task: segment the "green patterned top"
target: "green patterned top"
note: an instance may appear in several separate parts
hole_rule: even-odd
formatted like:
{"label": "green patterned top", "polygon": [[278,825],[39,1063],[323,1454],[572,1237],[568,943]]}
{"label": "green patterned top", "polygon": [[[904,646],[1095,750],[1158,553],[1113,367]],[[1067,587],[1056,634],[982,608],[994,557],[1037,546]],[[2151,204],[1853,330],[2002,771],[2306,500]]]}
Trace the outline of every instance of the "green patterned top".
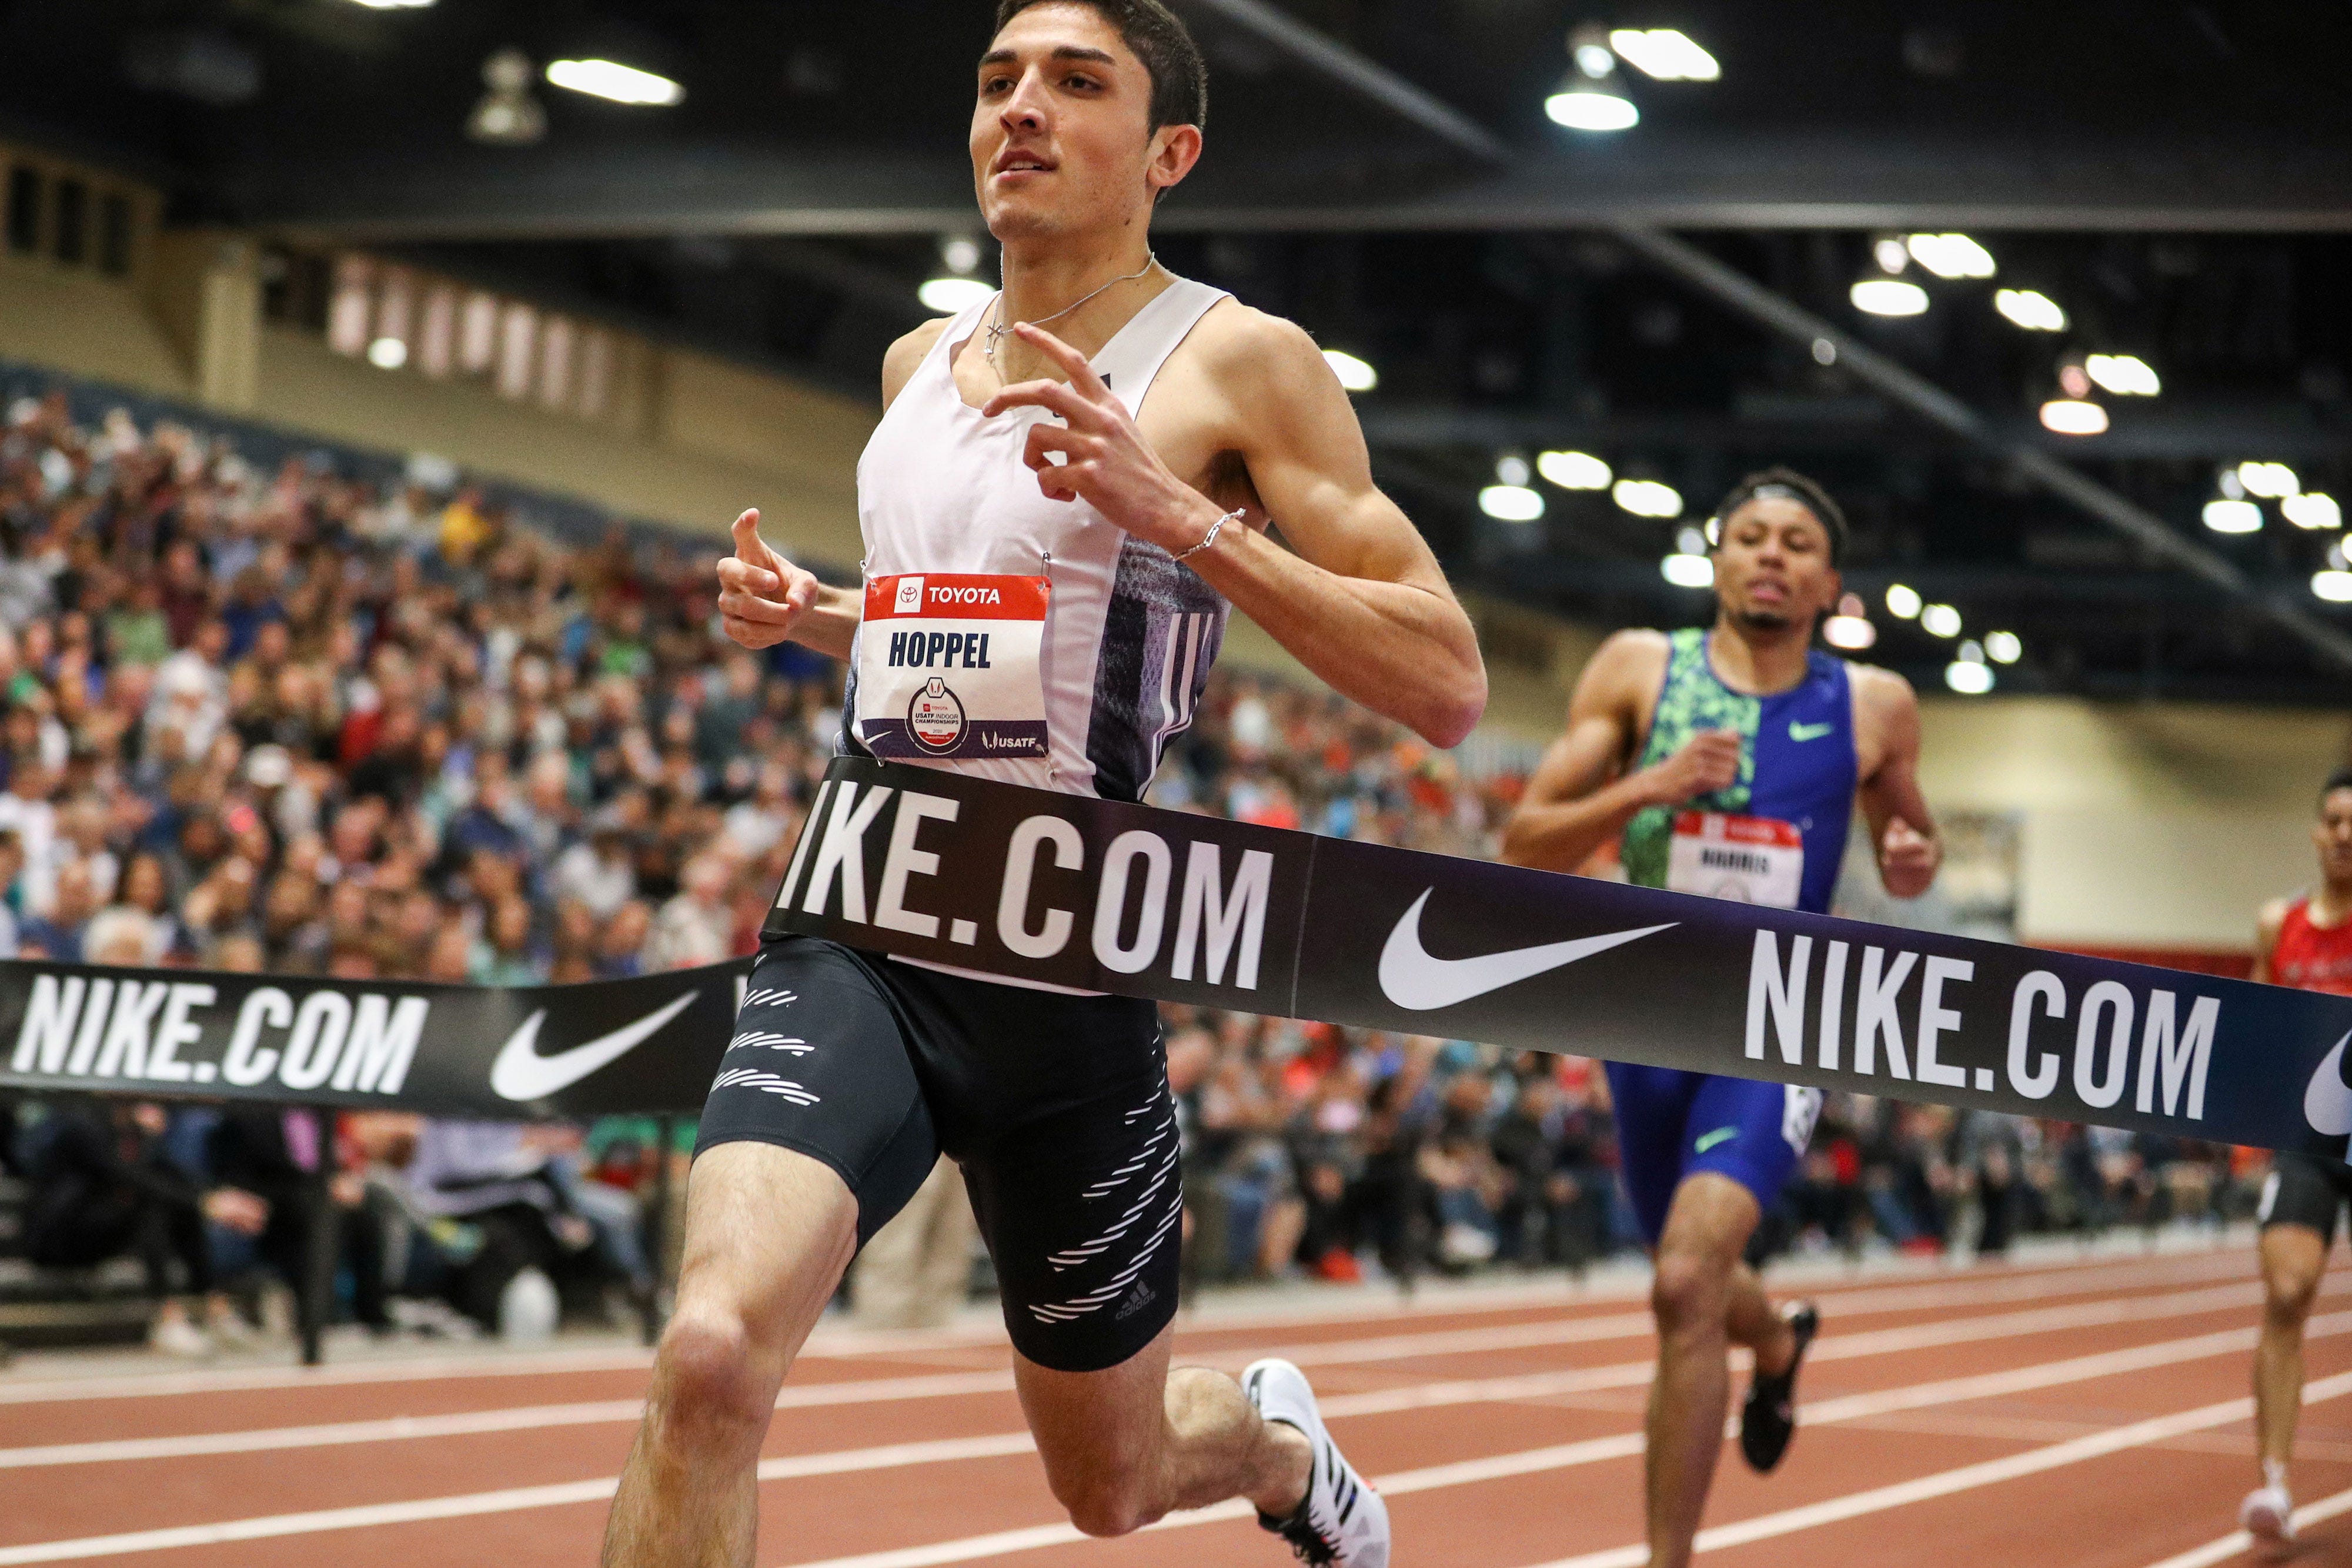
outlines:
{"label": "green patterned top", "polygon": [[1621,859],[1630,882],[1651,888],[1665,886],[1673,821],[1679,810],[1693,810],[1741,813],[1748,808],[1753,782],[1760,702],[1757,697],[1730,690],[1715,676],[1706,655],[1706,628],[1685,628],[1671,632],[1669,663],[1645,746],[1634,767],[1647,768],[1670,757],[1696,734],[1710,730],[1734,730],[1743,737],[1739,779],[1731,787],[1675,807],[1645,807],[1625,826],[1621,845]]}

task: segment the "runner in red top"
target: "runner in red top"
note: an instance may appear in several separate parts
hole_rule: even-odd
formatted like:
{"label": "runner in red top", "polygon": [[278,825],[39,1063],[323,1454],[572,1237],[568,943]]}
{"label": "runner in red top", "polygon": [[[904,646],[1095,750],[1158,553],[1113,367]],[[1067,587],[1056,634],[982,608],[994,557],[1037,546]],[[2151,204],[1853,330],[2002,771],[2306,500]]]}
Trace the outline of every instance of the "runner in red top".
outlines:
{"label": "runner in red top", "polygon": [[[2281,1151],[2264,1186],[2259,1212],[2265,1313],[2253,1374],[2262,1483],[2242,1504],[2241,1521],[2251,1533],[2268,1541],[2290,1541],[2294,1533],[2293,1508],[2286,1476],[2302,1396],[2304,1329],[2331,1246],[2340,1207],[2352,1195],[2352,1167],[2339,1160]],[[2252,978],[2291,987],[2352,996],[2352,768],[2331,775],[2321,791],[2313,837],[2322,879],[2316,891],[2265,906],[2261,916]]]}

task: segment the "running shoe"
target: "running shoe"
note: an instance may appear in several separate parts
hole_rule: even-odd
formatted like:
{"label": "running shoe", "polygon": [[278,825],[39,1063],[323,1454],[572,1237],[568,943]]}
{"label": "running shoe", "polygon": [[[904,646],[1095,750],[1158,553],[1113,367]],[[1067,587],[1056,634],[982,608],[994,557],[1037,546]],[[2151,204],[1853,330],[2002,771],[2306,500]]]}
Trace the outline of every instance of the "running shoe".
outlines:
{"label": "running shoe", "polygon": [[1741,1411],[1740,1445],[1748,1463],[1759,1473],[1768,1473],[1779,1464],[1795,1431],[1793,1390],[1796,1377],[1819,1327],[1819,1311],[1812,1301],[1801,1301],[1783,1307],[1781,1314],[1794,1334],[1794,1352],[1787,1370],[1777,1375],[1755,1375]]}
{"label": "running shoe", "polygon": [[1308,1438],[1312,1458],[1309,1485],[1298,1509],[1286,1520],[1259,1513],[1261,1527],[1283,1536],[1300,1561],[1316,1568],[1387,1568],[1390,1557],[1390,1524],[1385,1502],[1344,1459],[1321,1421],[1313,1391],[1300,1369],[1287,1361],[1269,1358],[1251,1364],[1242,1377],[1245,1396],[1263,1418],[1290,1426]]}
{"label": "running shoe", "polygon": [[2284,1485],[2271,1484],[2257,1489],[2247,1495],[2241,1505],[2240,1521],[2242,1528],[2259,1541],[2273,1543],[2290,1542],[2294,1537],[2292,1499]]}

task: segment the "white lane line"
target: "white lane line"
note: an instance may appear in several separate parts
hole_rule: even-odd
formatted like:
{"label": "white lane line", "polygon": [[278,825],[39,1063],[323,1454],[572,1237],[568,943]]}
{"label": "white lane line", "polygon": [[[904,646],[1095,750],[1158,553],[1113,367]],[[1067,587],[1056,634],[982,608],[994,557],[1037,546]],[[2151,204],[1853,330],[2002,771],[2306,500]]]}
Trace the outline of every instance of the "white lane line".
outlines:
{"label": "white lane line", "polygon": [[[0,1449],[0,1469],[209,1456],[456,1437],[636,1420],[643,1412],[643,1400],[626,1399]],[[1815,1360],[1840,1360],[2037,1333],[2193,1315],[2252,1301],[2254,1287],[2241,1283],[2189,1291],[1912,1324],[1888,1329],[1828,1336],[1811,1353]],[[1442,1382],[1331,1397],[1323,1403],[1327,1413],[1369,1414],[1455,1403],[1526,1399],[1638,1385],[1649,1380],[1653,1364],[1643,1361],[1510,1377]],[[1278,1353],[1311,1365],[1570,1343],[1649,1332],[1646,1313],[1619,1332],[1602,1333],[1593,1321],[1488,1330],[1454,1331],[1298,1347]],[[980,1372],[788,1385],[778,1393],[778,1408],[807,1408],[1009,1392],[1015,1386],[1009,1372]],[[2352,1285],[2352,1277],[2340,1272],[2326,1281],[2322,1293],[2337,1295]]]}
{"label": "white lane line", "polygon": [[[1695,1550],[1702,1552],[1760,1541],[2013,1479],[2251,1418],[2254,1401],[2243,1396],[2194,1409],[2137,1422],[2078,1438],[1813,1504],[1703,1530],[1695,1540]],[[1552,1561],[1538,1568],[1642,1568],[1648,1561],[1647,1545],[1638,1544]],[[2308,1385],[2303,1398],[2306,1405],[2352,1393],[2352,1374],[2343,1374]]]}
{"label": "white lane line", "polygon": [[[651,1353],[635,1346],[523,1354],[450,1354],[378,1362],[341,1363],[320,1367],[275,1366],[0,1381],[0,1405],[129,1398],[305,1387],[645,1370],[651,1365]],[[2231,1249],[2153,1258],[2138,1255],[2039,1268],[2005,1269],[1981,1281],[1903,1284],[1817,1281],[1805,1286],[1841,1312],[1889,1311],[2151,1287],[2252,1269],[2251,1251]],[[1516,1294],[1506,1300],[1468,1303],[1382,1301],[1322,1315],[1272,1311],[1185,1320],[1186,1333],[1203,1333],[1276,1324],[1297,1327],[1391,1321],[1399,1317],[1518,1311],[1545,1304]],[[802,1354],[808,1360],[885,1359],[930,1349],[968,1348],[1003,1343],[1001,1329],[892,1335],[823,1328]],[[1557,1301],[1564,1310],[1592,1303],[1592,1298]]]}
{"label": "white lane line", "polygon": [[[2240,1530],[2194,1549],[2163,1560],[2150,1568],[2206,1568],[2253,1549],[2256,1543],[2249,1532]],[[2352,1511],[2352,1489],[2294,1509],[2293,1518],[2298,1532],[2311,1525]]]}
{"label": "white lane line", "polygon": [[[0,1449],[0,1469],[72,1464],[160,1459],[451,1437],[637,1420],[642,1400],[612,1400],[476,1412]],[[1841,1360],[2043,1332],[2194,1315],[2252,1301],[2252,1286],[2231,1284],[2190,1291],[1943,1321],[1826,1337],[1811,1352],[1814,1360]],[[1451,1381],[1331,1397],[1324,1402],[1327,1413],[1370,1414],[1454,1403],[1538,1398],[1642,1385],[1652,1375],[1650,1361],[1497,1378]],[[1358,1362],[1626,1336],[1595,1332],[1591,1321],[1500,1330],[1442,1331],[1433,1334],[1295,1347],[1286,1354],[1308,1364]],[[805,1408],[1009,1392],[1015,1386],[1010,1372],[982,1372],[787,1385],[778,1395],[779,1408]],[[2337,1295],[2352,1286],[2352,1276],[2340,1271],[2325,1281],[2322,1294]],[[1536,1329],[1569,1339],[1526,1337]],[[1502,1334],[1518,1335],[1507,1347],[1495,1342]],[[1631,1332],[1647,1332],[1645,1315]]]}
{"label": "white lane line", "polygon": [[[0,1547],[0,1565],[50,1562],[599,1501],[614,1494],[617,1477],[589,1480]],[[2256,1331],[2239,1329],[2001,1372],[1866,1393],[1803,1406],[1799,1416],[1805,1425],[1820,1425],[2086,1380],[2252,1347]],[[1013,1432],[763,1459],[759,1479],[772,1480],[1024,1454],[1034,1447],[1027,1432]],[[1381,1491],[1396,1495],[1638,1456],[1643,1434],[1633,1432],[1401,1472],[1374,1479]],[[1050,1524],[808,1564],[799,1568],[919,1568],[1087,1539],[1068,1524]],[[1440,1404],[1539,1396],[1589,1374],[1568,1373],[1334,1397],[1323,1403],[1324,1413],[1335,1418]],[[1179,1528],[1249,1515],[1248,1505],[1234,1503],[1170,1517],[1151,1528]],[[2308,1339],[2352,1333],[2352,1312],[2313,1317],[2305,1329]]]}
{"label": "white lane line", "polygon": [[[1833,1358],[2210,1312],[2260,1303],[2260,1288],[2250,1281],[2179,1291],[1914,1324],[1830,1337],[1820,1343],[1811,1354]],[[1259,1354],[1283,1356],[1303,1366],[1330,1365],[1542,1347],[1645,1335],[1653,1331],[1648,1312],[1615,1317],[1308,1343]],[[1242,1352],[1185,1357],[1190,1364],[1241,1365]],[[2323,1287],[2336,1294],[2352,1286],[2352,1273],[2339,1271]]]}
{"label": "white lane line", "polygon": [[[2065,1443],[1702,1532],[1697,1544],[1702,1551],[1761,1539],[2076,1462],[2250,1416],[2252,1401],[2242,1398],[2113,1429]],[[1643,1437],[1638,1432],[1374,1478],[1372,1484],[1385,1496],[1497,1479],[1609,1459],[1633,1458],[1643,1451]],[[791,1568],[934,1568],[1087,1539],[1069,1525],[1044,1526],[787,1565]],[[1643,1568],[1649,1559],[1646,1546],[1638,1544],[1545,1564],[1541,1568]],[[1165,1518],[1148,1529],[1182,1528],[1249,1514],[1247,1505],[1227,1505]],[[2306,1401],[2352,1392],[2352,1374],[2311,1385]],[[1856,1407],[1841,1416],[1825,1416],[1808,1406],[1802,1416],[1814,1424],[1871,1413]],[[1948,1385],[1937,1386],[1937,1403],[1952,1397]],[[2237,1343],[2252,1343],[2252,1331],[2240,1331]],[[2055,1367],[2020,1371],[2054,1375]]]}
{"label": "white lane line", "polygon": [[[593,1479],[406,1501],[351,1507],[0,1548],[0,1565],[46,1563],[384,1525],[408,1523],[610,1500],[618,1489],[617,1476]],[[1032,1450],[1030,1436],[1026,1432],[894,1445],[761,1460],[757,1473],[763,1481],[1020,1454]]]}

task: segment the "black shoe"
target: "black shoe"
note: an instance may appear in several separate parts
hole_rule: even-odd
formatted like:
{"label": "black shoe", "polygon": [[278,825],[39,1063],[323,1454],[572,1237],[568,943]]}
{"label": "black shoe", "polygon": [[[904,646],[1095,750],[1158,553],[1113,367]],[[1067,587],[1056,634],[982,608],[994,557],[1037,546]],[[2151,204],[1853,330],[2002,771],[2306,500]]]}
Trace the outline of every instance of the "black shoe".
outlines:
{"label": "black shoe", "polygon": [[1793,1388],[1798,1372],[1819,1327],[1819,1311],[1812,1301],[1801,1301],[1784,1309],[1784,1318],[1794,1334],[1794,1350],[1789,1367],[1778,1375],[1755,1375],[1742,1409],[1740,1437],[1742,1452],[1748,1464],[1760,1474],[1771,1471],[1783,1457],[1795,1431]]}

